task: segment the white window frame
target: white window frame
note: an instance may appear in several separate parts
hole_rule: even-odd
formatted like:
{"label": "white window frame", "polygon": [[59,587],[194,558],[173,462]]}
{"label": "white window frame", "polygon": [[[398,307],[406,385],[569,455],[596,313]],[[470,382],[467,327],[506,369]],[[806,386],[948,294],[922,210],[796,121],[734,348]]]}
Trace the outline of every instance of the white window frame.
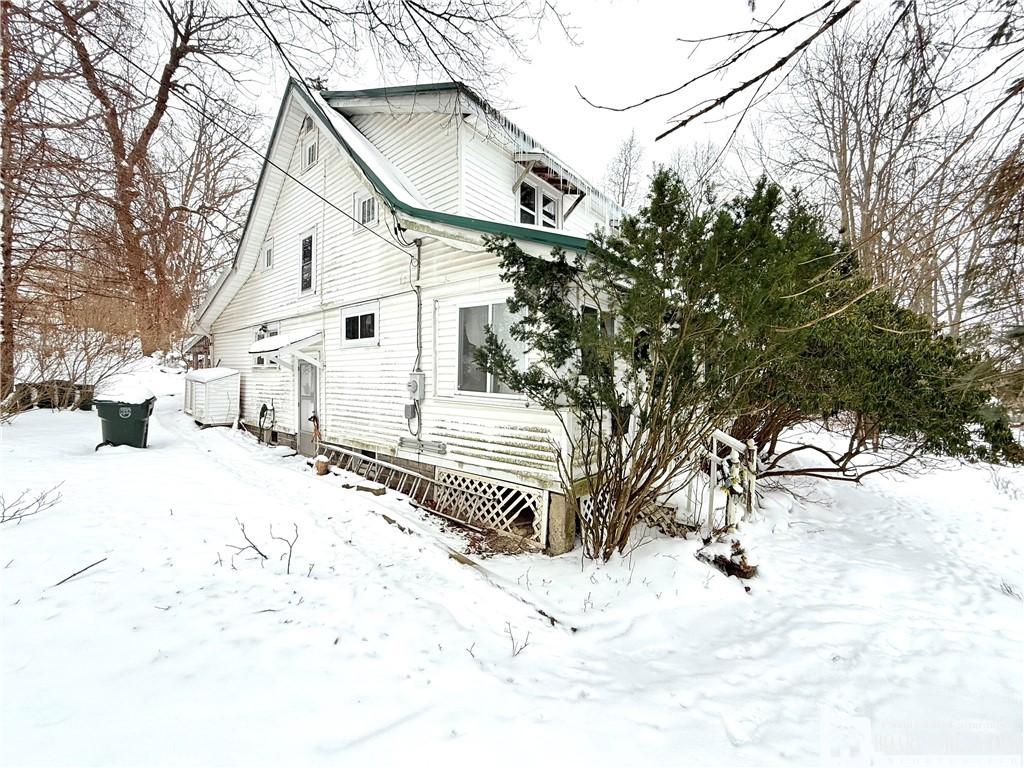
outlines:
{"label": "white window frame", "polygon": [[[493,324],[493,304],[506,303],[509,297],[505,292],[497,294],[487,294],[460,299],[454,303],[456,340],[455,375],[455,393],[456,397],[480,400],[498,400],[519,403],[526,403],[526,397],[523,393],[511,392],[494,392],[489,389],[493,378],[491,373],[486,374],[488,390],[484,391],[466,390],[461,389],[459,379],[462,356],[462,338],[460,321],[462,309],[488,306],[488,319],[487,324]],[[525,351],[521,361],[524,369],[527,367],[529,352]]]}
{"label": "white window frame", "polygon": [[[375,195],[371,192],[357,192],[353,194],[353,209],[352,213],[353,219],[353,232],[357,232],[362,230],[367,227],[371,227],[376,226],[379,220],[379,205]],[[364,204],[370,201],[373,203],[373,214],[372,219],[364,220],[362,214]]]}
{"label": "white window frame", "polygon": [[[301,150],[301,167],[304,172],[314,168],[318,163],[319,157],[318,132],[315,126],[306,130],[302,135],[300,144]],[[309,159],[309,151],[312,147],[313,153],[313,158],[311,162]]]}
{"label": "white window frame", "polygon": [[[299,296],[305,296],[317,293],[317,284],[319,265],[318,252],[318,242],[317,227],[314,226],[302,232],[298,239],[298,292]],[[302,284],[302,243],[308,237],[312,237],[311,256],[312,260],[311,265],[311,283],[309,288],[303,289]]]}
{"label": "white window frame", "polygon": [[[264,338],[275,336],[280,334],[280,321],[263,323],[254,328],[253,342],[258,341]],[[275,369],[279,368],[279,363],[275,360],[270,360],[270,353],[252,355],[252,367],[254,370],[271,369]],[[268,333],[261,335],[261,328],[266,327]]]}
{"label": "white window frame", "polygon": [[[267,271],[273,268],[274,263],[274,259],[276,255],[274,251],[274,242],[273,237],[269,237],[263,242],[260,254],[260,265],[261,271]],[[269,252],[269,260],[268,257],[268,250]]]}
{"label": "white window frame", "polygon": [[[557,230],[562,228],[562,194],[551,186],[536,176],[528,175],[516,188],[514,192],[515,212],[514,223],[529,226],[536,226],[544,228]],[[542,223],[543,219],[543,197],[551,198],[555,206],[555,215],[552,227],[546,226]],[[531,210],[522,206],[521,201],[521,188],[525,185],[534,189],[536,194],[535,202],[537,210]],[[534,215],[535,220],[533,225],[521,221],[521,214],[524,209]]]}
{"label": "white window frame", "polygon": [[[349,306],[342,309],[341,326],[341,334],[342,346],[347,348],[380,346],[380,323],[380,301],[371,301]],[[360,317],[371,313],[374,317],[374,336],[349,340],[346,336],[346,320],[353,317]]]}

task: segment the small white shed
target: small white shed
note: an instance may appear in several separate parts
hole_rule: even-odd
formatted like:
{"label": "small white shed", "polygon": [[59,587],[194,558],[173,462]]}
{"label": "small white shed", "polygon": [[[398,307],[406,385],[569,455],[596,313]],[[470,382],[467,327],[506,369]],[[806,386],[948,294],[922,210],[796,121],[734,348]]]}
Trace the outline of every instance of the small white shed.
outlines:
{"label": "small white shed", "polygon": [[201,425],[207,426],[233,425],[239,416],[240,396],[240,371],[224,367],[191,370],[185,377],[185,393],[184,412]]}

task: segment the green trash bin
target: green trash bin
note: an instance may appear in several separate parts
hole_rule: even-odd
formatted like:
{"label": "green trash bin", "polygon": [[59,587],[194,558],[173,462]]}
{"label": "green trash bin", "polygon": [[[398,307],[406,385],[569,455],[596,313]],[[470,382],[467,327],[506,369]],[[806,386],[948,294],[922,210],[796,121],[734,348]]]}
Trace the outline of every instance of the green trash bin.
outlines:
{"label": "green trash bin", "polygon": [[123,401],[94,399],[93,403],[98,413],[101,423],[103,441],[96,446],[96,450],[105,445],[126,445],[138,448],[146,448],[148,439],[148,423],[157,397],[152,396],[140,403],[132,403]]}

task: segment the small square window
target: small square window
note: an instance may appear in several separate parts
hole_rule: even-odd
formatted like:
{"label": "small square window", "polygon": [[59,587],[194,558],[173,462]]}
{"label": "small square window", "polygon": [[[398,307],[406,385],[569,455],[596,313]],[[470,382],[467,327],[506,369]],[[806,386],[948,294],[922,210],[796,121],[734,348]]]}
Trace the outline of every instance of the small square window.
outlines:
{"label": "small square window", "polygon": [[364,305],[345,310],[343,314],[343,344],[347,346],[370,346],[378,344],[377,327],[377,306],[375,302],[373,305]]}

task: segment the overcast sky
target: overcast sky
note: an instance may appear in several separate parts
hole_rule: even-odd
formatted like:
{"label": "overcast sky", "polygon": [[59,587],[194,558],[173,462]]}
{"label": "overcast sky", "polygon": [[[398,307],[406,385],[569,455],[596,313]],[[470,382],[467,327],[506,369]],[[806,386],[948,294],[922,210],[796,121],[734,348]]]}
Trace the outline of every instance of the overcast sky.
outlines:
{"label": "overcast sky", "polygon": [[[654,145],[654,137],[669,124],[670,118],[702,96],[732,84],[740,70],[726,81],[712,80],[706,90],[659,101],[637,110],[621,113],[599,110],[588,105],[576,94],[576,86],[593,101],[620,106],[677,85],[702,70],[727,49],[725,45],[704,45],[694,54],[694,46],[677,41],[679,37],[695,38],[749,27],[752,17],[747,0],[719,0],[715,3],[684,0],[558,0],[579,44],[571,43],[553,20],[542,27],[539,38],[531,34],[526,46],[527,61],[497,55],[493,64],[507,71],[504,81],[485,95],[517,123],[594,183],[600,183],[610,158],[619,142],[634,128],[645,149],[645,164],[667,160],[675,149],[710,140],[724,141],[733,122],[707,122],[689,127]],[[341,89],[401,84],[417,79],[411,74],[388,75],[386,84],[371,61],[357,73],[340,73],[328,79],[330,88]],[[270,123],[288,75],[279,61],[272,61],[267,70],[270,88],[261,89],[261,108]],[[805,3],[799,1],[787,3],[785,14],[796,13]],[[420,75],[420,82],[443,80],[443,76]],[[776,4],[762,13],[759,6],[759,18],[775,10]],[[719,111],[717,118],[733,114]]]}

